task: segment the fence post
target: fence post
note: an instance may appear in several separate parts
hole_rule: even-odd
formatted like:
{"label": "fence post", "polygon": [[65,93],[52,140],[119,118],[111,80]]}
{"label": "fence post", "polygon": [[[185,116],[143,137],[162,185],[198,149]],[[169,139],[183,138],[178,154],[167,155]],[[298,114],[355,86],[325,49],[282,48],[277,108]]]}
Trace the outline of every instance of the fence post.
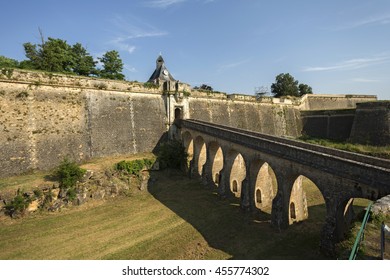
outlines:
{"label": "fence post", "polygon": [[385,244],[385,226],[384,222],[382,222],[381,227],[381,238],[380,242],[381,246],[381,259],[384,260]]}

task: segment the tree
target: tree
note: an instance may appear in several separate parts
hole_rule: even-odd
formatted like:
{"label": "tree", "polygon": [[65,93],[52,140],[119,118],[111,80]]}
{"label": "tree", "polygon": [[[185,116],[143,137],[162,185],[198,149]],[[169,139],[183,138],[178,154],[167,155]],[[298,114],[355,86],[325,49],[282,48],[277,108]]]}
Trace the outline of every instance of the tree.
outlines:
{"label": "tree", "polygon": [[199,86],[194,87],[194,89],[201,90],[213,91],[213,88],[210,86],[206,84],[202,84],[199,88]]}
{"label": "tree", "polygon": [[[42,58],[40,53],[37,49],[37,45],[26,42],[28,43],[24,43],[23,45],[25,52],[25,56],[29,59],[23,62],[23,66],[22,68],[41,69],[42,67]],[[26,66],[25,68],[24,66],[25,64]]]}
{"label": "tree", "polygon": [[264,96],[269,94],[269,90],[268,87],[264,86],[260,86],[262,87],[255,88],[255,95],[257,99],[258,99]]}
{"label": "tree", "polygon": [[285,73],[280,73],[282,74],[277,75],[275,80],[277,80],[271,86],[271,92],[274,93],[274,97],[289,96],[295,96],[299,97],[305,94],[312,94],[313,92],[311,87],[306,84],[299,84],[298,80],[295,80],[293,76],[292,77],[289,73],[283,74]]}
{"label": "tree", "polygon": [[15,68],[19,67],[19,62],[16,60],[9,58],[0,55],[0,68]]}
{"label": "tree", "polygon": [[120,80],[124,80],[124,75],[121,73],[123,69],[123,63],[120,57],[118,52],[114,50],[110,50],[112,51],[108,51],[100,58],[98,58],[99,60],[103,65],[103,69],[99,71],[99,73],[100,77],[109,79]]}
{"label": "tree", "polygon": [[271,85],[271,92],[274,93],[274,97],[278,97],[290,95],[288,96],[299,96],[298,83],[300,83],[293,78],[289,73],[283,74],[285,73],[280,73],[282,74],[277,75],[275,81],[276,82]]}
{"label": "tree", "polygon": [[299,84],[299,92],[300,96],[302,96],[306,94],[313,94],[312,88],[306,84]]}
{"label": "tree", "polygon": [[87,51],[80,43],[76,43],[76,44],[72,46],[73,63],[73,72],[79,75],[88,76],[92,74],[96,74],[97,72],[95,66],[96,68],[96,63],[93,59],[93,58]]}
{"label": "tree", "polygon": [[31,66],[35,69],[48,71],[53,72],[71,72],[74,64],[71,46],[64,40],[52,38],[49,37],[47,41],[42,40],[42,44],[37,45],[35,44],[27,43],[23,44],[25,50],[26,56],[31,62]]}

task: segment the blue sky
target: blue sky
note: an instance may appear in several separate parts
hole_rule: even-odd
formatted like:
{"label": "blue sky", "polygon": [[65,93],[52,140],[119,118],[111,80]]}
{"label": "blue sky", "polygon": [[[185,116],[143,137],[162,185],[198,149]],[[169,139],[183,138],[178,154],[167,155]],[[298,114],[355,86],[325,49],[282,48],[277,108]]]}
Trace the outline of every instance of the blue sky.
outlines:
{"label": "blue sky", "polygon": [[14,0],[1,3],[0,30],[0,54],[19,60],[25,60],[22,44],[26,42],[39,43],[38,27],[43,31],[44,36],[63,39],[72,44],[79,42],[96,58],[109,50],[118,50],[125,65],[124,73],[128,80],[146,81],[154,70],[156,58],[161,51],[168,68],[176,79],[196,86],[206,82],[216,90],[232,93],[253,94],[255,87],[264,86],[270,87],[279,73],[289,73],[301,82],[312,86],[314,93],[355,94],[375,94],[380,99],[390,100],[390,0],[329,0],[325,1],[299,0],[121,0],[102,1]]}

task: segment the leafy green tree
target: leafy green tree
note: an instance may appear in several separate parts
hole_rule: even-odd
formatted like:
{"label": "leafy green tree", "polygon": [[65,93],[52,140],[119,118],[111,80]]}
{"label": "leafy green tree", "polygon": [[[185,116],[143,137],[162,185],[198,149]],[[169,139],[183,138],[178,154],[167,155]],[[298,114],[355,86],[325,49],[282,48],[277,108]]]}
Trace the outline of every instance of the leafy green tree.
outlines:
{"label": "leafy green tree", "polygon": [[185,150],[181,142],[176,140],[173,140],[162,144],[159,148],[159,150],[157,160],[158,160],[160,164],[160,168],[164,169],[165,168],[169,168],[180,169],[187,161],[188,155]]}
{"label": "leafy green tree", "polygon": [[16,60],[9,58],[0,55],[0,68],[15,68],[19,67],[19,62]]}
{"label": "leafy green tree", "polygon": [[80,43],[76,43],[76,44],[72,46],[73,63],[73,71],[74,73],[79,75],[88,76],[92,74],[96,74],[97,72],[95,66],[96,68],[96,63],[93,58],[87,51]]}
{"label": "leafy green tree", "polygon": [[23,68],[38,69],[42,69],[42,56],[39,49],[38,49],[36,44],[32,44],[29,42],[23,44],[23,45],[25,51],[25,55],[29,59],[23,62],[22,61],[23,67]]}
{"label": "leafy green tree", "polygon": [[290,95],[288,96],[299,96],[298,81],[294,79],[295,78],[288,73],[284,74],[285,73],[280,73],[282,74],[277,75],[275,81],[276,82],[271,85],[271,92],[274,93],[274,97],[278,97]]}
{"label": "leafy green tree", "polygon": [[313,94],[312,88],[306,84],[299,84],[299,92],[300,96],[302,96],[306,94]]}
{"label": "leafy green tree", "polygon": [[99,71],[99,76],[103,78],[118,80],[124,80],[125,76],[121,73],[123,69],[123,63],[120,57],[118,52],[114,50],[110,50],[112,51],[108,51],[100,58],[98,58],[99,60],[103,65],[103,69]]}
{"label": "leafy green tree", "polygon": [[79,167],[76,163],[69,160],[69,159],[65,158],[61,163],[57,169],[54,174],[58,179],[60,183],[60,188],[64,188],[67,189],[75,186],[76,185],[77,181],[81,180],[82,176],[86,173],[86,170]]}
{"label": "leafy green tree", "polygon": [[51,38],[49,37],[47,42],[43,45],[42,50],[43,66],[44,70],[55,72],[71,72],[74,64],[71,45],[67,44],[65,40]]}
{"label": "leafy green tree", "polygon": [[304,95],[305,94],[312,94],[313,92],[311,87],[306,84],[299,84],[298,80],[295,80],[293,76],[292,77],[289,73],[283,74],[285,73],[280,73],[282,74],[277,75],[275,81],[276,82],[271,85],[271,92],[274,93],[274,97],[289,96],[295,96],[299,97]]}
{"label": "leafy green tree", "polygon": [[210,86],[206,84],[202,84],[201,86],[195,86],[194,89],[199,90],[213,91],[213,88]]}
{"label": "leafy green tree", "polygon": [[42,40],[42,44],[36,45],[28,42],[23,45],[25,50],[26,56],[31,62],[34,69],[43,70],[53,72],[71,72],[73,67],[74,63],[71,46],[64,40],[56,39],[49,37],[47,41]]}

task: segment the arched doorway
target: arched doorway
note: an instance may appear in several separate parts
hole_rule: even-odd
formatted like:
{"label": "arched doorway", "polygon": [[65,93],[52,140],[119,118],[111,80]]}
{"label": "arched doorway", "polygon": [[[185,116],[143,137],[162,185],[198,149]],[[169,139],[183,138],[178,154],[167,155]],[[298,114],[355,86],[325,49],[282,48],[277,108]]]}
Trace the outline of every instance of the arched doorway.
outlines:
{"label": "arched doorway", "polygon": [[176,107],[174,112],[175,118],[175,120],[178,120],[183,118],[182,113],[182,108],[180,107]]}
{"label": "arched doorway", "polygon": [[320,190],[314,182],[308,178],[300,174],[296,179],[293,184],[291,191],[289,205],[289,224],[309,219],[312,216],[311,222],[316,223],[322,224],[325,220],[326,214],[326,210],[325,201],[323,196]]}
{"label": "arched doorway", "polygon": [[230,155],[233,159],[234,158],[230,174],[230,190],[234,195],[234,196],[238,198],[241,197],[241,193],[242,183],[246,176],[246,167],[244,159],[241,154],[231,150]]}
{"label": "arched doorway", "polygon": [[273,170],[270,165],[266,162],[262,162],[259,160],[253,160],[251,166],[251,176],[255,176],[254,186],[252,186],[254,204],[256,208],[264,212],[271,213],[272,202],[277,192],[277,182],[275,174]]}

